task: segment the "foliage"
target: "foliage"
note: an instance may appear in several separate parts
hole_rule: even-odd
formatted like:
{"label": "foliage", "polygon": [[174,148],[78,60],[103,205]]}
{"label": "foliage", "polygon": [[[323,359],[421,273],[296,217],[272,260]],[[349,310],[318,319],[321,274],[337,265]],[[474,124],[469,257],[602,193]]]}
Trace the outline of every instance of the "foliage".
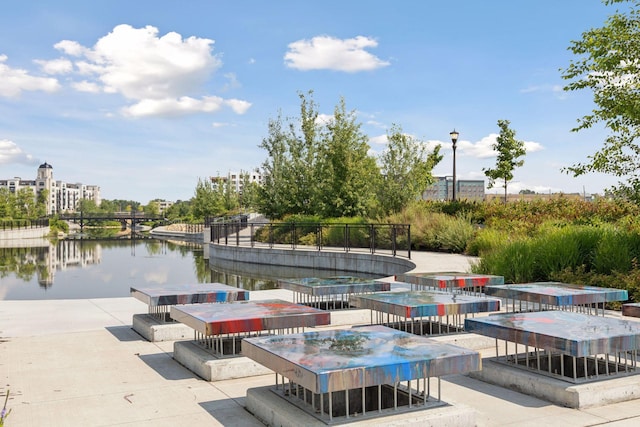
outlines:
{"label": "foliage", "polygon": [[485,175],[489,178],[488,189],[494,186],[497,179],[502,180],[505,193],[505,204],[507,200],[507,183],[513,179],[513,171],[516,167],[520,167],[524,164],[524,160],[517,160],[526,154],[524,142],[515,139],[515,131],[509,128],[510,122],[507,120],[498,120],[498,125],[500,129],[500,133],[492,147],[498,154],[495,168],[484,168]]}
{"label": "foliage", "polygon": [[411,200],[419,196],[431,180],[431,168],[441,160],[438,149],[427,155],[423,144],[403,134],[400,127],[395,125],[388,134],[389,143],[386,150],[378,160],[369,153],[368,137],[362,133],[354,111],[347,111],[344,99],[340,100],[329,120],[319,121],[318,107],[312,100],[312,90],[307,95],[299,94],[301,105],[299,118],[285,119],[279,114],[277,118],[269,121],[268,136],[263,139],[260,145],[267,153],[267,158],[261,167],[265,183],[259,190],[258,205],[260,212],[272,219],[281,219],[288,215],[319,215],[326,218],[362,216],[372,218],[400,210]]}
{"label": "foliage", "polygon": [[207,179],[203,180],[199,178],[195,191],[194,197],[192,198],[191,203],[192,214],[195,220],[204,220],[205,217],[212,216],[217,216],[224,212],[223,203],[220,197],[220,193],[216,191],[211,181]]}
{"label": "foliage", "polygon": [[52,235],[57,235],[58,233],[59,232],[68,233],[69,229],[69,225],[66,221],[60,220],[58,216],[57,215],[52,218],[50,218],[49,222],[50,230]]}
{"label": "foliage", "polygon": [[405,134],[399,126],[395,125],[387,133],[388,146],[379,157],[381,176],[381,181],[377,191],[381,214],[386,215],[403,210],[412,200],[420,197],[425,188],[433,183],[432,168],[442,160],[443,156],[439,154],[440,144],[431,152],[427,154],[425,144]]}
{"label": "foliage", "polygon": [[606,21],[601,28],[593,28],[584,32],[580,40],[572,41],[569,49],[576,57],[563,72],[562,78],[570,81],[565,87],[566,92],[587,89],[593,91],[593,100],[596,107],[592,112],[582,117],[574,131],[578,131],[590,128],[598,123],[603,123],[610,133],[601,149],[589,156],[587,162],[576,164],[564,170],[576,176],[592,172],[606,173],[619,177],[624,181],[612,189],[613,192],[640,203],[640,164],[638,157],[640,146],[637,141],[640,134],[640,116],[637,111],[640,101],[638,64],[640,60],[640,2],[624,0],[605,0],[604,4],[626,3],[629,7],[623,12],[617,10]]}

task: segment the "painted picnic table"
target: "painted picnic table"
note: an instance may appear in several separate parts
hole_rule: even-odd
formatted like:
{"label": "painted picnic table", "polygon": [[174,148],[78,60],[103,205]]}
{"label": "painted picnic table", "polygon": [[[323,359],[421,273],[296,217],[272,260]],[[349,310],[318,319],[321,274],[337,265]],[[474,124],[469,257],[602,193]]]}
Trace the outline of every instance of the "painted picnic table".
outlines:
{"label": "painted picnic table", "polygon": [[245,290],[220,283],[193,283],[189,284],[173,284],[150,286],[134,286],[129,289],[132,296],[148,305],[148,313],[157,317],[165,317],[169,310],[169,307],[178,304],[188,304],[221,302],[244,301],[249,299],[249,292]]}
{"label": "painted picnic table", "polygon": [[484,288],[489,285],[494,285],[504,284],[504,277],[502,276],[480,274],[453,272],[414,272],[396,275],[396,281],[411,284],[411,290],[442,290],[450,292],[459,291],[478,295],[482,293]]}
{"label": "painted picnic table", "polygon": [[[282,376],[282,393],[296,396],[304,404],[308,413],[321,413],[322,417],[331,419],[336,414],[331,408],[338,405],[337,398],[347,418],[355,411],[360,417],[370,411],[377,412],[383,410],[383,386],[393,393],[389,400],[391,408],[398,408],[399,387],[406,382],[403,392],[408,406],[426,404],[432,397],[429,379],[438,377],[438,401],[440,401],[440,376],[480,370],[481,360],[478,352],[389,328],[377,325],[337,330],[326,330],[287,335],[250,338],[245,340],[244,355],[276,372],[276,389],[279,389],[278,375]],[[288,391],[285,383],[285,378],[289,380]]]}
{"label": "painted picnic table", "polygon": [[500,310],[500,299],[435,291],[408,291],[406,292],[396,292],[376,293],[351,297],[351,302],[355,307],[372,310],[372,316],[371,323],[382,324],[421,335],[430,335],[453,332],[461,332],[464,328],[464,320],[469,315],[474,315],[478,313],[495,312]]}
{"label": "painted picnic table", "polygon": [[385,281],[349,276],[335,276],[322,278],[312,277],[297,279],[279,279],[278,284],[281,288],[291,290],[294,295],[294,302],[304,304],[311,305],[320,308],[324,305],[325,310],[331,307],[348,308],[350,296],[390,290],[390,283]]}
{"label": "painted picnic table", "polygon": [[232,353],[236,353],[236,341],[240,341],[244,338],[258,333],[279,334],[295,332],[308,327],[330,324],[330,312],[282,300],[273,299],[260,301],[241,301],[224,304],[200,304],[171,306],[170,317],[194,329],[194,334],[196,341],[202,342],[207,348],[211,348],[215,353],[224,354],[224,345],[223,340],[232,340]]}
{"label": "painted picnic table", "polygon": [[614,301],[624,301],[628,299],[628,291],[621,289],[605,288],[556,282],[536,282],[532,283],[499,285],[490,285],[485,288],[485,295],[506,299],[507,311],[511,306],[511,312],[550,309],[566,309],[589,313],[595,310],[595,314],[604,313],[606,303]]}
{"label": "painted picnic table", "polygon": [[[616,318],[596,316],[569,311],[552,310],[533,312],[498,314],[465,320],[465,329],[470,332],[496,338],[496,359],[527,367],[533,366],[536,371],[568,378],[574,381],[598,378],[606,378],[614,374],[635,372],[637,367],[637,353],[640,348],[640,322]],[[504,359],[499,358],[498,339],[505,342]],[[520,353],[518,345],[524,346],[524,351]]]}

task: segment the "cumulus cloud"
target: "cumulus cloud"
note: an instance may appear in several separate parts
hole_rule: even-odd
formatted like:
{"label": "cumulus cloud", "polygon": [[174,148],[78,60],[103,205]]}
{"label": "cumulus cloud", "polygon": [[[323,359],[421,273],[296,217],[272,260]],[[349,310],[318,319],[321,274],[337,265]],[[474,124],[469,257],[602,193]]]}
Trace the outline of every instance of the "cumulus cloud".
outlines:
{"label": "cumulus cloud", "polygon": [[312,70],[326,69],[353,73],[361,71],[368,71],[391,65],[388,61],[381,60],[364,49],[377,47],[378,43],[375,39],[362,36],[344,40],[328,36],[318,36],[309,40],[305,39],[293,42],[288,45],[288,50],[284,57],[285,63],[287,67],[305,71]]}
{"label": "cumulus cloud", "polygon": [[12,141],[5,139],[0,139],[0,164],[20,163],[24,164],[29,165],[37,164],[39,162],[30,154],[26,153],[16,144]]}
{"label": "cumulus cloud", "polygon": [[47,61],[41,60],[35,60],[34,62],[40,65],[43,71],[48,74],[66,74],[72,71],[73,67],[73,64],[70,60],[63,58],[56,59]]}
{"label": "cumulus cloud", "polygon": [[[158,29],[152,26],[137,28],[123,24],[117,26],[108,34],[99,39],[92,48],[85,47],[74,41],[64,40],[54,45],[56,49],[74,58],[74,71],[86,78],[71,85],[78,91],[120,94],[133,103],[122,109],[123,114],[131,117],[160,116],[172,116],[202,112],[207,113],[218,111],[223,106],[229,107],[238,114],[243,114],[251,106],[249,102],[235,99],[225,100],[215,96],[199,96],[206,82],[221,65],[219,58],[212,53],[214,40],[195,37],[184,38],[174,31],[160,36]],[[233,85],[238,85],[234,75],[228,73],[227,77]]]}
{"label": "cumulus cloud", "polygon": [[6,55],[0,55],[0,96],[11,97],[19,96],[24,91],[35,91],[54,92],[60,89],[60,84],[55,78],[45,77],[39,77],[30,75],[26,70],[12,68],[5,64],[8,58]]}
{"label": "cumulus cloud", "polygon": [[[497,152],[492,147],[496,142],[498,134],[492,133],[475,143],[468,141],[458,141],[458,146],[459,150],[464,152],[465,155],[477,158],[489,158],[497,156]],[[545,149],[542,145],[536,142],[528,141],[523,141],[527,153],[539,151]]]}

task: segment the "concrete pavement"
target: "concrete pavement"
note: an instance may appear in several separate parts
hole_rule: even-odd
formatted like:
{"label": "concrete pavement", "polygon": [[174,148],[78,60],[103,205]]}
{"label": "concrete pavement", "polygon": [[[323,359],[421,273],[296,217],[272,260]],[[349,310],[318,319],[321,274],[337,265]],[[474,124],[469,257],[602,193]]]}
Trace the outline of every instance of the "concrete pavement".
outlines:
{"label": "concrete pavement", "polygon": [[[244,409],[246,389],[273,384],[275,376],[269,375],[214,382],[203,381],[172,359],[173,342],[150,343],[131,330],[132,314],[147,312],[146,305],[132,298],[49,301],[0,301],[0,397],[10,388],[8,407],[13,409],[5,426],[257,426],[262,425]],[[442,378],[442,398],[453,405],[457,403],[472,407],[477,411],[478,426],[635,426],[640,425],[640,400],[580,410],[559,407],[544,401],[460,375]],[[416,271],[468,271],[473,258],[456,255],[413,252]],[[250,299],[282,298],[291,300],[291,293],[285,290],[253,291]],[[485,355],[493,355],[493,349],[488,349]]]}

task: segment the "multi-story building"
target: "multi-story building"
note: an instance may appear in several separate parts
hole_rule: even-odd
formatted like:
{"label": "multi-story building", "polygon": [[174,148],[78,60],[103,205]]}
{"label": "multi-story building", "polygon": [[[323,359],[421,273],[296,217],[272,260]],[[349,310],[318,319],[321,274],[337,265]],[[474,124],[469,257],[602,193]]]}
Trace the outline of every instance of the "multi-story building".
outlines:
{"label": "multi-story building", "polygon": [[[485,184],[484,180],[466,180],[456,179],[456,200],[471,200],[480,201],[485,199]],[[422,200],[451,200],[453,197],[453,179],[449,176],[444,177],[434,177],[435,182],[424,191],[422,195]]]}
{"label": "multi-story building", "polygon": [[255,171],[250,172],[244,171],[238,172],[228,172],[227,176],[222,176],[210,177],[213,186],[216,190],[220,185],[225,189],[228,182],[232,190],[239,194],[242,194],[242,190],[245,180],[245,175],[247,178],[246,182],[252,183],[256,183],[261,186],[264,182],[263,176],[259,172]]}
{"label": "multi-story building", "polygon": [[23,188],[27,188],[31,190],[36,198],[38,193],[46,190],[48,194],[46,205],[46,209],[47,215],[69,212],[75,212],[78,208],[81,200],[85,199],[94,201],[97,206],[101,204],[100,187],[95,185],[88,185],[80,183],[67,183],[60,181],[55,181],[53,177],[53,169],[51,165],[45,162],[38,167],[36,180],[23,180],[18,177],[11,179],[0,180],[0,187],[6,187],[14,194]]}

